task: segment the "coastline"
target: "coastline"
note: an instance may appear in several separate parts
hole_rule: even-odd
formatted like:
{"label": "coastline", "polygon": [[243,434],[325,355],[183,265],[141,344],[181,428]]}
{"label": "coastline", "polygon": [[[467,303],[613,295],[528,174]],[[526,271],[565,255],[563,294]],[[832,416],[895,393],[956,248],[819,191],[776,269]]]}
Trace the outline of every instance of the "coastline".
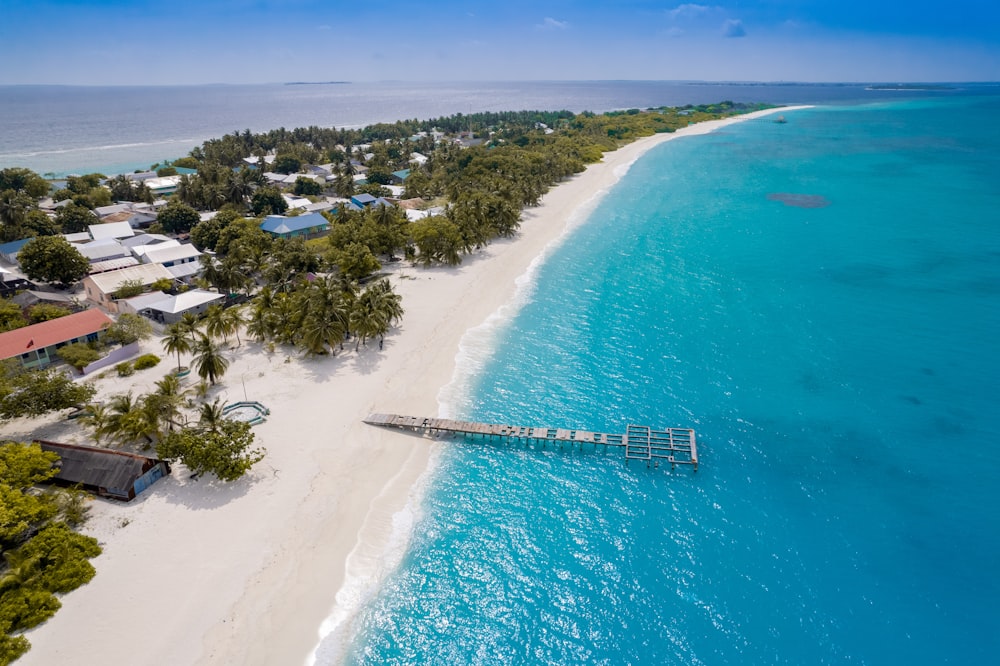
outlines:
{"label": "coastline", "polygon": [[[445,388],[464,377],[458,355],[469,330],[509,313],[504,310],[532,282],[522,277],[568,235],[568,227],[584,219],[641,154],[668,140],[711,132],[725,125],[804,107],[783,107],[688,127],[673,134],[654,135],[629,144],[551,190],[537,207],[526,210],[517,239],[497,241],[454,268],[394,268],[391,277],[407,311],[401,327],[387,338],[384,354],[371,349],[327,359],[270,357],[250,342],[236,349],[219,395],[225,400],[247,397],[263,402],[272,412],[269,421],[255,429],[269,456],[247,478],[228,486],[174,477],[157,484],[149,495],[128,506],[99,502],[86,531],[101,539],[105,554],[93,561],[99,573],[90,584],[63,598],[63,607],[50,622],[28,634],[34,646],[20,663],[45,664],[83,658],[86,663],[116,659],[132,663],[267,664],[304,662],[318,641],[318,628],[333,614],[347,630],[353,613],[364,599],[355,592],[372,589],[405,545],[406,521],[399,519],[417,500],[437,445],[430,441],[364,425],[360,419],[372,411],[433,415],[458,391]],[[119,384],[101,391],[119,392],[125,389]],[[338,590],[336,606],[331,607],[332,591]],[[155,340],[148,349],[162,355]],[[152,384],[161,372],[142,380]]]}

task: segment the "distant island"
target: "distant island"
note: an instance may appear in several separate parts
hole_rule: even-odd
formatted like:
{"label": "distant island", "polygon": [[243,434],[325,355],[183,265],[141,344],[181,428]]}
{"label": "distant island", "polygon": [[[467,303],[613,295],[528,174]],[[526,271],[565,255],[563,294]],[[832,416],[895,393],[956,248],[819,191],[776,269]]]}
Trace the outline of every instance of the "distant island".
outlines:
{"label": "distant island", "polygon": [[296,81],[294,82],[287,82],[283,85],[331,85],[348,84],[352,82],[348,81],[324,81],[314,82]]}
{"label": "distant island", "polygon": [[956,90],[956,87],[940,84],[874,84],[866,87],[866,90],[875,91],[939,91]]}

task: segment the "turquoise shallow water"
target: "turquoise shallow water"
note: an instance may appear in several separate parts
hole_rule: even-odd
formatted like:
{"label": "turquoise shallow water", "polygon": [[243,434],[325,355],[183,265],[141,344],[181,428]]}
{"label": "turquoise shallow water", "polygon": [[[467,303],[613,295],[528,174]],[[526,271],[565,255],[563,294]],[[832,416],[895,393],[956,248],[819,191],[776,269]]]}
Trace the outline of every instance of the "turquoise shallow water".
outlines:
{"label": "turquoise shallow water", "polygon": [[787,125],[753,120],[708,136],[673,141],[646,155],[541,269],[530,301],[496,332],[493,354],[454,413],[483,420],[622,431],[627,423],[692,426],[698,431],[703,466],[697,474],[627,466],[614,453],[573,453],[462,442],[449,445],[429,489],[407,556],[360,615],[348,663],[485,663],[726,664],[763,663],[992,663],[998,650],[1000,529],[997,397],[1000,379],[995,343],[1000,326],[1000,129],[1000,97],[976,97],[789,112]]}

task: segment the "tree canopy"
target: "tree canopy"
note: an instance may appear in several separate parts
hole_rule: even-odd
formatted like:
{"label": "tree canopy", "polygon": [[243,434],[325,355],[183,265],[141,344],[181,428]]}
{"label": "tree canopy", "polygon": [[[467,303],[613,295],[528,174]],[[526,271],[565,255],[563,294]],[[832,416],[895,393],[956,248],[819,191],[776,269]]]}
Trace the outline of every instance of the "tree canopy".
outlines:
{"label": "tree canopy", "polygon": [[248,423],[224,419],[209,428],[186,428],[169,433],[157,444],[157,455],[165,460],[179,461],[196,474],[211,473],[222,481],[234,481],[242,476],[266,455],[262,449],[254,448],[254,436]]}
{"label": "tree canopy", "polygon": [[50,478],[56,473],[57,454],[42,451],[39,444],[0,443],[0,550],[3,556],[0,562],[0,663],[10,663],[29,649],[29,641],[20,633],[45,621],[62,605],[55,595],[67,593],[87,582],[96,574],[89,560],[102,552],[96,539],[76,533],[71,528],[81,522],[86,512],[77,496],[68,491],[35,492],[33,486]]}
{"label": "tree canopy", "polygon": [[192,228],[200,222],[200,217],[197,211],[190,206],[175,198],[171,200],[164,208],[160,210],[157,216],[157,222],[162,225],[163,229],[168,232],[180,234],[189,232]]}
{"label": "tree canopy", "polygon": [[90,383],[76,383],[62,371],[56,368],[40,370],[29,370],[22,368],[17,361],[11,359],[0,362],[0,419],[9,419],[24,416],[34,417],[53,411],[74,407],[85,403],[93,397],[95,389]]}
{"label": "tree canopy", "polygon": [[35,238],[26,243],[17,256],[22,269],[28,277],[32,279],[69,285],[83,278],[88,274],[90,263],[80,252],[61,236],[46,236]]}

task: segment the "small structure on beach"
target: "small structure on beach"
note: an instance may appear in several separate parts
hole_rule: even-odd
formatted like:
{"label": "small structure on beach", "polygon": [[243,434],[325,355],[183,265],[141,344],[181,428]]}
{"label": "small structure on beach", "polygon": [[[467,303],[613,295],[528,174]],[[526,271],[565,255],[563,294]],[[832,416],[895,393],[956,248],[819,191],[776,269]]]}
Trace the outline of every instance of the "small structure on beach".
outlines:
{"label": "small structure on beach", "polygon": [[100,496],[126,501],[132,500],[157,480],[171,472],[167,462],[134,454],[95,447],[36,440],[42,450],[56,453],[60,460],[55,464],[60,469],[51,482],[68,486],[82,486],[84,490]]}

